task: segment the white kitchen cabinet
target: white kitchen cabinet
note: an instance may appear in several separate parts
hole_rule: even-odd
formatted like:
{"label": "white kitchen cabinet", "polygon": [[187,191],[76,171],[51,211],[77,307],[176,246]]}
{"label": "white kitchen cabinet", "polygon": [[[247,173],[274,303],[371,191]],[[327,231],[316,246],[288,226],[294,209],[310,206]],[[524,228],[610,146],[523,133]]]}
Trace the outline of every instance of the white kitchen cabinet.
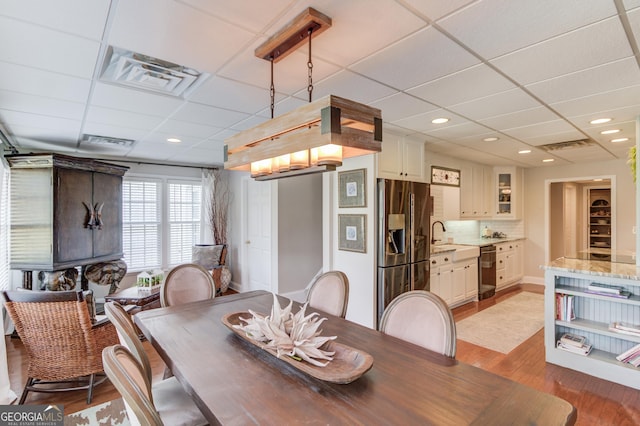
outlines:
{"label": "white kitchen cabinet", "polygon": [[523,241],[514,241],[512,242],[508,242],[496,244],[496,289],[499,290],[517,282],[522,279],[523,275]]}
{"label": "white kitchen cabinet", "polygon": [[452,284],[453,278],[452,255],[449,253],[445,253],[438,255],[432,255],[430,259],[430,291],[439,296],[448,304],[452,304],[453,295]]}
{"label": "white kitchen cabinet", "polygon": [[478,262],[478,258],[470,259],[466,260],[465,285],[465,300],[477,300],[479,283]]}
{"label": "white kitchen cabinet", "polygon": [[522,192],[523,185],[522,178],[522,169],[515,167],[496,167],[494,170],[494,187],[495,191],[493,195],[495,209],[493,219],[505,219],[516,220],[521,218],[523,193]]}
{"label": "white kitchen cabinet", "polygon": [[478,261],[477,257],[472,259],[466,259],[459,261],[453,262],[452,305],[456,306],[476,299],[478,290]]}
{"label": "white kitchen cabinet", "polygon": [[433,215],[434,220],[447,221],[460,219],[460,188],[456,187],[432,184],[430,187],[431,196],[433,197]]}
{"label": "white kitchen cabinet", "polygon": [[479,219],[492,217],[492,199],[493,169],[480,165],[469,165],[462,168],[461,172],[460,197],[460,218],[471,219]]}
{"label": "white kitchen cabinet", "polygon": [[427,182],[424,157],[424,142],[405,139],[399,136],[385,134],[383,138],[382,150],[377,156],[377,174],[379,178],[395,179],[420,182]]}
{"label": "white kitchen cabinet", "polygon": [[454,262],[452,268],[452,296],[450,305],[455,305],[459,304],[464,301],[466,288],[465,289],[466,281],[466,262]]}

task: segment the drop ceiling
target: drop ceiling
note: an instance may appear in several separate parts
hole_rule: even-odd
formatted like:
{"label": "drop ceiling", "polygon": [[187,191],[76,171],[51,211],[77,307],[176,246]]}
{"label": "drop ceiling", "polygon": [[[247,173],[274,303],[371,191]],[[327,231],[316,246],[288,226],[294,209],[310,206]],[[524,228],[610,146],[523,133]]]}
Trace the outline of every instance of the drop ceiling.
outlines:
{"label": "drop ceiling", "polygon": [[[382,109],[385,133],[425,142],[428,150],[490,165],[548,166],[541,160],[554,157],[553,166],[625,158],[636,137],[636,118],[640,116],[640,0],[329,0],[321,1],[257,0],[228,1],[224,0],[42,0],[3,2],[0,19],[0,123],[20,153],[43,150],[75,155],[201,166],[222,165],[224,138],[269,119],[269,62],[256,58],[253,50],[308,6],[332,17],[333,26],[312,41],[314,100],[331,93]],[[198,71],[206,76],[178,97],[109,82],[100,77],[110,48],[122,49]],[[303,47],[275,65],[276,115],[283,114],[307,102],[307,49]],[[585,147],[545,152],[540,145],[588,139],[596,143]],[[127,144],[89,143],[86,135],[135,141]],[[610,123],[593,125],[591,119],[611,117]],[[450,118],[446,124],[432,124],[432,118]],[[603,135],[601,130],[619,129],[619,133]],[[627,142],[611,143],[616,138],[628,138]],[[482,141],[489,137],[499,137],[498,141]],[[178,137],[180,143],[166,141]]]}

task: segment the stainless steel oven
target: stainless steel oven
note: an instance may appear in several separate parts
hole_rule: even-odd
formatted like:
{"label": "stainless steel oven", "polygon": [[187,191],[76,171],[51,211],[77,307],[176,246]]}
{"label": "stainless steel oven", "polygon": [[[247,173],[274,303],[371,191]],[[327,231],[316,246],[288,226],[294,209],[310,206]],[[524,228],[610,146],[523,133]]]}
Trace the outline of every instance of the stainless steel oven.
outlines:
{"label": "stainless steel oven", "polygon": [[496,285],[496,247],[493,245],[489,245],[480,247],[480,256],[478,265],[479,271],[478,298],[481,300],[489,298],[495,295]]}

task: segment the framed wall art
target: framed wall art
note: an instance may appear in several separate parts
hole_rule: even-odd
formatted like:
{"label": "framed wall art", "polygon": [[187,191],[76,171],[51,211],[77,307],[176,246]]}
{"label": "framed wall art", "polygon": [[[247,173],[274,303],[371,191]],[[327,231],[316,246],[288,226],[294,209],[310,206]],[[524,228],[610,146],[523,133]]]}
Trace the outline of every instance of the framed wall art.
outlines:
{"label": "framed wall art", "polygon": [[349,171],[339,172],[339,208],[360,207],[366,207],[366,169],[363,168]]}
{"label": "framed wall art", "polygon": [[436,166],[431,166],[431,183],[441,185],[460,187],[460,170],[442,167]]}
{"label": "framed wall art", "polygon": [[362,214],[339,214],[338,217],[339,241],[339,250],[351,251],[365,253],[366,251],[366,215]]}

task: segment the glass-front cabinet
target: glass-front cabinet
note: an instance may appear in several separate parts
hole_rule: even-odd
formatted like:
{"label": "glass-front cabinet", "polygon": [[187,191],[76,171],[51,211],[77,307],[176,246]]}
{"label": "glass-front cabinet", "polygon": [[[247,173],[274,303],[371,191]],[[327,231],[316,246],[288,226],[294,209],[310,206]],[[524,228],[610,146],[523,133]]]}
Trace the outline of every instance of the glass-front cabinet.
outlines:
{"label": "glass-front cabinet", "polygon": [[522,198],[522,174],[521,169],[514,167],[496,167],[494,170],[494,204],[495,206],[494,219],[520,219]]}

